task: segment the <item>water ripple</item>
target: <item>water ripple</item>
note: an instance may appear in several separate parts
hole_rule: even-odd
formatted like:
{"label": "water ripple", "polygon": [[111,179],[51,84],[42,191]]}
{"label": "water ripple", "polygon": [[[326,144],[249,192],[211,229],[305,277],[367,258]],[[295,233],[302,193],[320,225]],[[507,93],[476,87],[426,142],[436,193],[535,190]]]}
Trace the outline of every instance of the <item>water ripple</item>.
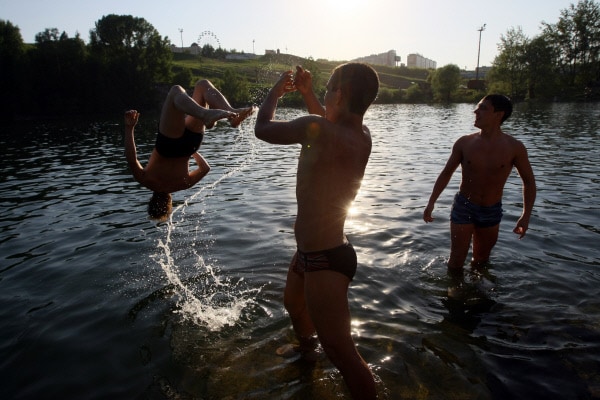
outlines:
{"label": "water ripple", "polygon": [[[223,124],[208,132],[201,150],[212,166],[211,173],[194,188],[174,194],[175,213],[169,223],[157,224],[147,219],[144,207],[151,194],[132,180],[124,160],[120,120],[102,122],[73,121],[24,124],[0,135],[3,157],[0,161],[0,203],[5,211],[0,217],[0,318],[4,332],[0,347],[3,394],[15,398],[308,398],[333,399],[348,394],[339,374],[326,359],[311,366],[274,356],[276,348],[294,338],[281,301],[286,271],[295,247],[292,228],[296,209],[294,188],[298,146],[274,146],[255,140],[250,119],[237,131]],[[489,269],[455,278],[446,273],[449,242],[448,214],[459,179],[457,172],[436,205],[434,224],[424,224],[420,215],[454,140],[473,130],[473,105],[432,106],[418,105],[375,106],[366,116],[375,143],[364,181],[345,228],[358,253],[359,267],[349,292],[353,334],[360,351],[376,374],[381,398],[594,398],[600,391],[598,352],[600,348],[599,195],[600,167],[595,157],[600,129],[600,111],[595,104],[518,105],[505,129],[526,143],[538,183],[538,195],[527,237],[519,241],[512,232],[522,206],[519,177],[512,173],[505,190],[505,215]],[[139,158],[145,160],[153,147],[156,119],[142,120],[136,134]],[[280,110],[288,119],[304,113],[300,110]]]}

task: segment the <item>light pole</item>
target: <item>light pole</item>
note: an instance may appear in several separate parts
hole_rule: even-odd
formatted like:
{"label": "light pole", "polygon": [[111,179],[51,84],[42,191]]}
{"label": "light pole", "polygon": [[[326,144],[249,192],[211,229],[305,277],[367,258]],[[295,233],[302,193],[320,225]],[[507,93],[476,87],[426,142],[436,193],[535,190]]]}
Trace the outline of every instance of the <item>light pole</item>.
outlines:
{"label": "light pole", "polygon": [[254,47],[255,41],[253,38],[253,54],[255,54],[255,48]]}
{"label": "light pole", "polygon": [[481,39],[481,35],[483,30],[484,32],[486,25],[485,23],[478,29],[479,33],[479,38],[478,53],[477,60],[476,77],[476,81],[478,81],[479,73],[479,65],[480,55]]}
{"label": "light pole", "polygon": [[183,54],[183,35],[182,37],[183,29],[181,28],[179,28],[179,30],[181,38],[181,50]]}

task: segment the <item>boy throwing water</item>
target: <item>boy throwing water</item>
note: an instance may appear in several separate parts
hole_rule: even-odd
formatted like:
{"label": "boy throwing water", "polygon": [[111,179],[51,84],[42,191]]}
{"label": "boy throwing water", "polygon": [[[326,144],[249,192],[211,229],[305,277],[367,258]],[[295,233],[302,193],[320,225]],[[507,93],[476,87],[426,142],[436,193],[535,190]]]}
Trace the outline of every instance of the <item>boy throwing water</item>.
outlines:
{"label": "boy throwing water", "polygon": [[[298,66],[295,77],[292,71],[285,72],[268,94],[258,112],[255,133],[258,138],[267,142],[280,145],[301,144],[297,173],[297,215],[294,229],[297,248],[288,271],[283,303],[291,318],[295,333],[300,343],[297,350],[303,354],[310,353],[315,344],[315,332],[328,357],[340,371],[353,397],[357,399],[376,399],[376,390],[372,373],[358,352],[351,336],[347,290],[357,268],[356,253],[343,232],[348,210],[360,187],[371,150],[371,137],[368,128],[362,124],[364,114],[377,95],[379,84],[377,73],[368,65],[357,63],[339,65],[333,72],[328,82],[323,106],[314,94],[311,73]],[[278,99],[285,94],[296,90],[301,93],[310,114],[291,121],[274,120]]]}

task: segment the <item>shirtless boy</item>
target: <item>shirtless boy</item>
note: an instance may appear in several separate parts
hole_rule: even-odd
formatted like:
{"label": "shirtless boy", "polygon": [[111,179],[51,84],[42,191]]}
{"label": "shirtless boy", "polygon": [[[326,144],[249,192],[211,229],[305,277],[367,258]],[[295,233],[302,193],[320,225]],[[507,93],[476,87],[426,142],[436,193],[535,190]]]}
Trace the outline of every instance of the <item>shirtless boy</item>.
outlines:
{"label": "shirtless boy", "polygon": [[[156,143],[147,165],[143,168],[137,157],[134,136],[134,128],[138,121],[139,114],[135,109],[125,112],[125,153],[128,164],[136,181],[154,192],[148,206],[149,217],[158,220],[166,220],[171,210],[171,193],[189,188],[201,180],[210,171],[210,166],[197,151],[202,142],[205,128],[211,128],[220,119],[229,119],[232,126],[236,127],[253,112],[253,107],[237,109],[233,108],[222,94],[207,80],[200,80],[196,84],[191,98],[180,85],[172,86],[162,107]],[[190,172],[189,167],[190,155],[194,158],[198,168]]]}
{"label": "shirtless boy", "polygon": [[523,186],[523,211],[513,231],[522,239],[527,231],[536,194],[535,179],[525,146],[520,141],[501,131],[501,124],[512,114],[512,103],[506,96],[493,94],[486,96],[479,102],[475,111],[475,125],[481,131],[463,136],[455,142],[450,156],[435,183],[428,203],[423,214],[424,222],[431,222],[435,202],[449,182],[457,167],[461,165],[462,175],[459,191],[455,196],[451,214],[451,249],[448,264],[449,271],[461,271],[466,259],[472,238],[473,244],[471,266],[476,267],[482,266],[488,263],[491,251],[497,241],[502,213],[502,197],[505,184],[514,166],[520,175]]}
{"label": "shirtless boy", "polygon": [[[302,353],[309,352],[314,344],[315,331],[326,354],[342,375],[353,397],[357,399],[376,399],[376,390],[372,373],[358,352],[351,336],[350,324],[351,320],[347,295],[348,288],[357,268],[356,253],[343,232],[348,210],[360,187],[371,150],[371,137],[368,128],[362,124],[364,114],[377,95],[379,84],[377,73],[365,64],[349,63],[336,67],[328,82],[323,107],[313,92],[311,72],[298,67],[294,78],[293,71],[284,72],[266,97],[258,112],[255,133],[258,138],[269,143],[282,145],[301,144],[301,149],[298,163],[296,192],[297,202],[297,214],[294,228],[297,250],[289,267],[284,295],[284,304],[291,318],[293,327],[300,344],[298,350]],[[284,94],[296,90],[301,93],[310,114],[291,121],[274,121],[277,102]]]}

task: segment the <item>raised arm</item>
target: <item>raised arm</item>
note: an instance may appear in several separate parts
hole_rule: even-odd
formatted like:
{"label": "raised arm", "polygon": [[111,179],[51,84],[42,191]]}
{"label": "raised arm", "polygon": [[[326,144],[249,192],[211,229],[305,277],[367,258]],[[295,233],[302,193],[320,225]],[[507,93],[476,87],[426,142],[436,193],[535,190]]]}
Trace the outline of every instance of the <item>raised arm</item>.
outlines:
{"label": "raised arm", "polygon": [[527,150],[523,144],[519,142],[519,149],[514,165],[522,180],[523,184],[523,210],[521,215],[513,232],[519,235],[519,239],[524,237],[528,229],[529,222],[536,196],[537,191],[534,174],[528,158]]}
{"label": "raised arm", "polygon": [[423,218],[425,222],[432,222],[434,219],[432,215],[435,203],[440,195],[446,187],[450,180],[453,174],[460,164],[462,159],[462,153],[459,141],[457,141],[454,145],[450,156],[445,166],[437,178],[428,202],[423,214]]}
{"label": "raised arm", "polygon": [[140,114],[135,110],[131,110],[126,112],[124,118],[125,126],[125,137],[124,142],[126,159],[129,166],[136,181],[142,183],[144,175],[144,170],[137,158],[136,148],[134,138],[134,128],[137,123]]}
{"label": "raised arm", "polygon": [[283,73],[278,81],[269,92],[260,107],[257,116],[255,128],[255,134],[257,138],[273,144],[286,144],[301,143],[306,135],[305,125],[298,119],[291,121],[278,121],[274,120],[278,99],[286,93],[291,92],[296,90],[293,81],[293,72],[290,70]]}
{"label": "raised arm", "polygon": [[294,79],[294,84],[296,88],[301,94],[307,107],[309,113],[319,115],[323,117],[325,116],[325,109],[316,96],[313,89],[312,82],[312,75],[309,70],[305,70],[300,66],[296,66],[296,73]]}

